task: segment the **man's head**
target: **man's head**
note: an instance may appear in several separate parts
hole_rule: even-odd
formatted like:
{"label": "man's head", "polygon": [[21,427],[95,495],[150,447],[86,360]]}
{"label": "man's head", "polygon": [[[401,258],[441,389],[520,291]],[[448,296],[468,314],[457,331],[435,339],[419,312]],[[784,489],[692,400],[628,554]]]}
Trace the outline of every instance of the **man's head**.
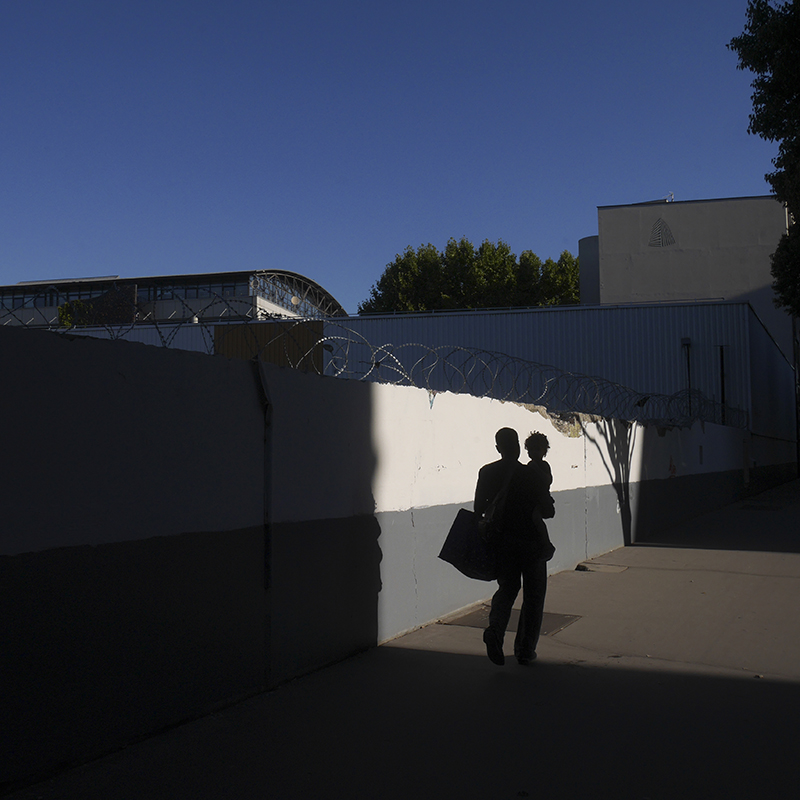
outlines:
{"label": "man's head", "polygon": [[518,435],[515,430],[508,428],[502,428],[495,434],[496,448],[503,459],[518,459],[520,454],[520,447]]}

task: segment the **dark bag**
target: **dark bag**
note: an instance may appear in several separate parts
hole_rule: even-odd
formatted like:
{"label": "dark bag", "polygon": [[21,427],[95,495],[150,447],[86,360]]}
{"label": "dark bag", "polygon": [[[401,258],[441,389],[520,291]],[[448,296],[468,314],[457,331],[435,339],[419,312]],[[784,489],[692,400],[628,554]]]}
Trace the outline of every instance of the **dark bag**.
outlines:
{"label": "dark bag", "polygon": [[451,564],[463,574],[474,579],[488,581],[496,579],[496,560],[494,549],[479,533],[476,515],[471,511],[460,509],[452,525],[439,556],[443,560]]}

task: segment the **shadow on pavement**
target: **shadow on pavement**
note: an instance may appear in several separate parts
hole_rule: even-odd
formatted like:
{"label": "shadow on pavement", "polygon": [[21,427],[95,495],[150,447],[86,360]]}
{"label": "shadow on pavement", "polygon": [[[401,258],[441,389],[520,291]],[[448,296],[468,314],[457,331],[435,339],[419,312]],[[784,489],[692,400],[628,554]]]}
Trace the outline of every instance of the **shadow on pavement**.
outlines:
{"label": "shadow on pavement", "polygon": [[325,798],[472,798],[483,800],[526,797],[559,798],[742,798],[791,796],[799,778],[797,709],[800,705],[800,685],[747,678],[723,678],[675,672],[540,661],[527,669],[511,663],[500,669],[481,656],[384,646],[197,722],[188,724],[17,794],[13,798],[132,800],[231,798]]}

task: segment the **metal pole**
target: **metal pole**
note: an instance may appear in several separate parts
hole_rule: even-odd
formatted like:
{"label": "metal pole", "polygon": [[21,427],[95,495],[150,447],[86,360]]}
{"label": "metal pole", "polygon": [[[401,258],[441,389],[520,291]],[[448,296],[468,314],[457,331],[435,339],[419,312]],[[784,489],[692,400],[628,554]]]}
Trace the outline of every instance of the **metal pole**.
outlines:
{"label": "metal pole", "polygon": [[721,421],[724,426],[726,423],[726,409],[725,405],[726,401],[725,380],[725,369],[724,346],[720,344],[719,348],[720,358],[720,375],[721,393],[720,397],[721,405]]}
{"label": "metal pole", "polygon": [[800,477],[800,330],[798,324],[798,317],[793,315],[792,322],[794,360],[795,380],[796,420],[796,441],[797,477]]}
{"label": "metal pole", "polygon": [[687,370],[687,378],[689,410],[690,417],[692,413],[692,405],[691,392],[692,388],[691,381],[691,358],[690,353],[691,343],[691,339],[687,337],[682,339],[681,343],[685,350]]}

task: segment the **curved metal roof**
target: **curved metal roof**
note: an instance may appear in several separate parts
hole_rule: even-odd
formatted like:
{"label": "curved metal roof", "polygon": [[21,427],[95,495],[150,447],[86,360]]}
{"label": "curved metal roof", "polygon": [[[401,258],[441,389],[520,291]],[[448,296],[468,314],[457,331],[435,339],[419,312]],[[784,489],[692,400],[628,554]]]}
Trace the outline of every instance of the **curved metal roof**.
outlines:
{"label": "curved metal roof", "polygon": [[[346,311],[332,295],[316,282],[297,273],[283,270],[265,270],[250,273],[255,277],[264,281],[276,289],[274,301],[286,308],[291,309],[304,316],[348,316]],[[315,309],[318,313],[305,313]]]}

